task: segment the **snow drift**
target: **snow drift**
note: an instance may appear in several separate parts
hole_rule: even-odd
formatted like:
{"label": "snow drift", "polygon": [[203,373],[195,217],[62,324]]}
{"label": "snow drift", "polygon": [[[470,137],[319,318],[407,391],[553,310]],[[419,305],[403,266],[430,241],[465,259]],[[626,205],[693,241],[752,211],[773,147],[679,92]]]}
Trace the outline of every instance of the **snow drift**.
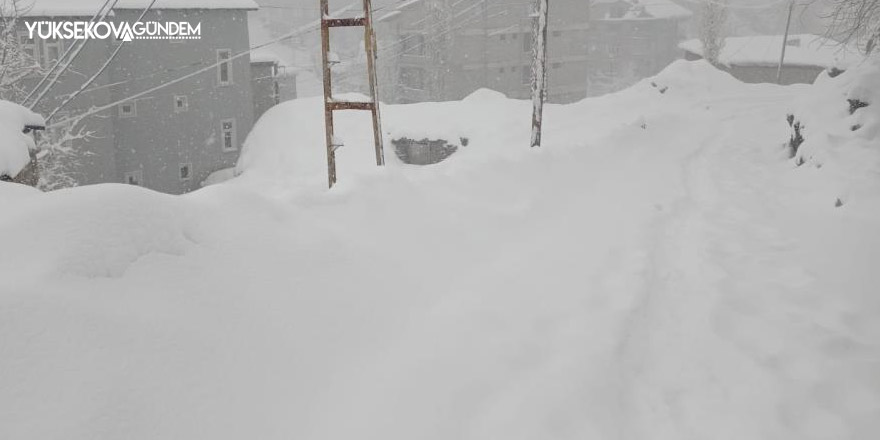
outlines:
{"label": "snow drift", "polygon": [[802,139],[795,142],[791,151],[794,161],[800,168],[800,179],[826,192],[828,197],[840,204],[858,201],[863,205],[868,202],[875,202],[880,189],[880,59],[868,59],[863,65],[832,78],[826,72],[818,78],[815,85],[794,104],[790,114],[792,129],[791,138],[795,139],[799,135]]}
{"label": "snow drift", "polygon": [[793,167],[781,143],[789,131],[784,116],[798,96],[820,88],[741,84],[705,63],[680,63],[624,92],[565,106],[546,107],[544,149],[529,149],[530,106],[484,90],[461,102],[385,107],[386,137],[470,137],[470,145],[437,166],[421,167],[392,162],[385,170],[374,167],[368,116],[342,114],[338,124],[347,144],[340,153],[340,187],[326,190],[320,100],[289,102],[265,114],[248,140],[235,179],[177,198],[117,184],[44,193],[1,183],[0,264],[0,438],[439,439],[865,439],[880,431],[880,327],[878,214],[852,207],[833,208],[820,188],[797,184],[804,168]]}

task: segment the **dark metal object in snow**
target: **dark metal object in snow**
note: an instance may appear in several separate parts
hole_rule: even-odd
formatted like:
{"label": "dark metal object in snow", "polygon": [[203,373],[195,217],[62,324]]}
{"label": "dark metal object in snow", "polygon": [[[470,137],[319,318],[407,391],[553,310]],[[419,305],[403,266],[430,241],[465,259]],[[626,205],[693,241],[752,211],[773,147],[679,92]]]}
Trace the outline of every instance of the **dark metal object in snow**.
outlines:
{"label": "dark metal object in snow", "polygon": [[870,105],[866,102],[862,101],[858,99],[848,99],[849,107],[849,111],[850,115],[854,114],[856,111],[862,108],[868,107]]}
{"label": "dark metal object in snow", "polygon": [[[39,177],[38,158],[35,150],[29,150],[30,159],[27,165],[14,177],[4,174],[0,174],[0,181],[17,183],[26,185],[36,187],[39,181]],[[26,134],[31,134],[35,136],[37,131],[45,130],[45,126],[41,125],[34,125],[26,124],[23,128],[22,132]]]}
{"label": "dark metal object in snow", "polygon": [[[407,138],[400,138],[391,141],[395,148],[395,153],[402,162],[414,165],[430,165],[439,163],[446,159],[458,150],[459,145],[451,144],[445,140],[441,139],[435,140],[424,139],[420,140],[415,140]],[[468,142],[467,138],[461,138],[461,146],[467,146]]]}
{"label": "dark metal object in snow", "polygon": [[[384,155],[381,128],[377,82],[377,76],[375,67],[376,57],[376,45],[372,22],[372,13],[371,0],[363,0],[364,15],[360,17],[348,18],[332,18],[329,11],[329,0],[320,0],[321,12],[321,25],[325,121],[326,143],[328,163],[328,182],[331,189],[337,181],[335,151],[342,146],[342,141],[334,134],[333,112],[343,110],[356,110],[371,111],[372,115],[376,161],[378,166],[384,166]],[[330,29],[336,27],[363,27],[371,98],[370,102],[352,102],[335,100],[332,91],[332,64],[338,62],[330,59]]]}

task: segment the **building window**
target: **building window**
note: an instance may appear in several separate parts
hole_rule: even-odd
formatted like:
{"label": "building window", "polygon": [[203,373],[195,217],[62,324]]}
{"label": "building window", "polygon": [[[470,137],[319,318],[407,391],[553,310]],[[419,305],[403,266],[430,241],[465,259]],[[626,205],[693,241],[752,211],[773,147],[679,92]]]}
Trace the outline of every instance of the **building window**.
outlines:
{"label": "building window", "polygon": [[19,44],[21,49],[25,54],[29,56],[31,60],[36,60],[36,45],[34,39],[29,37],[29,33],[18,33]]}
{"label": "building window", "polygon": [[142,170],[135,170],[137,171],[126,172],[124,178],[124,183],[131,185],[143,186],[143,174]]}
{"label": "building window", "polygon": [[523,68],[522,71],[522,83],[525,84],[530,85],[532,81],[532,73],[530,69]]}
{"label": "building window", "polygon": [[227,85],[232,84],[231,50],[227,49],[217,50],[217,73],[218,85]]}
{"label": "building window", "polygon": [[135,102],[128,102],[119,104],[119,118],[130,118],[136,116],[136,107]]}
{"label": "building window", "polygon": [[531,33],[526,33],[524,34],[523,45],[523,51],[526,52],[531,52],[533,49],[532,45],[533,47],[532,40],[533,42],[533,37]]}
{"label": "building window", "polygon": [[181,181],[187,181],[191,179],[192,173],[192,164],[190,163],[179,164],[179,177]]}
{"label": "building window", "polygon": [[221,136],[222,148],[224,152],[233,151],[237,149],[235,119],[226,119],[221,121]]}
{"label": "building window", "polygon": [[552,34],[552,36],[556,38],[561,37],[562,33],[561,31],[553,31]]}
{"label": "building window", "polygon": [[556,62],[551,64],[553,69],[558,69],[562,67],[562,63]]}
{"label": "building window", "polygon": [[505,41],[506,39],[506,34],[503,34],[503,33],[499,35],[499,37],[501,41]]}
{"label": "building window", "polygon": [[174,113],[186,112],[188,109],[188,100],[187,96],[181,95],[175,95],[174,98]]}
{"label": "building window", "polygon": [[506,68],[503,67],[499,68],[499,73],[503,74],[504,72],[505,74],[505,69]]}
{"label": "building window", "polygon": [[617,57],[620,53],[620,47],[618,44],[614,43],[607,43],[606,46],[606,50],[608,54],[609,57]]}
{"label": "building window", "polygon": [[60,40],[52,39],[44,40],[41,53],[43,66],[48,67],[52,66],[60,57],[62,48],[62,43]]}
{"label": "building window", "polygon": [[404,55],[417,56],[421,56],[425,55],[425,36],[421,34],[411,34],[403,36],[401,41],[402,47],[402,52]]}
{"label": "building window", "polygon": [[402,85],[408,88],[418,90],[424,90],[424,69],[413,67],[403,67],[400,71],[400,81]]}

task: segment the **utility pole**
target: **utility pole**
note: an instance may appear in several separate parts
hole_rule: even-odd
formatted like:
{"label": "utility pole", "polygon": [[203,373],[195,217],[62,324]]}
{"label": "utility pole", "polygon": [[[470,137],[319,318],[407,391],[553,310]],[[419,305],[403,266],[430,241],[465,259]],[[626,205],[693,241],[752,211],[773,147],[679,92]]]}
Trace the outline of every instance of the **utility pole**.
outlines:
{"label": "utility pole", "polygon": [[548,0],[538,0],[533,16],[534,22],[533,31],[533,69],[532,89],[533,111],[532,126],[531,147],[540,147],[542,138],[543,112],[543,106],[546,98],[547,80],[546,62],[547,56],[548,14]]}
{"label": "utility pole", "polygon": [[482,49],[483,53],[483,80],[482,87],[489,87],[489,57],[488,53],[489,41],[489,13],[488,0],[482,0],[481,16],[483,31],[483,45]]}
{"label": "utility pole", "polygon": [[786,24],[785,32],[782,44],[781,54],[777,74],[776,83],[781,85],[782,81],[782,74],[786,51],[791,21],[795,4],[795,0],[791,0],[789,5],[788,16]]}
{"label": "utility pole", "polygon": [[[323,77],[325,112],[325,125],[326,147],[328,166],[328,184],[331,189],[337,181],[336,166],[336,150],[342,146],[342,142],[334,133],[334,112],[344,110],[363,110],[372,112],[374,142],[377,166],[384,166],[384,154],[379,107],[378,81],[376,71],[376,44],[375,35],[372,24],[372,13],[371,0],[363,0],[363,16],[352,18],[332,18],[329,11],[329,0],[320,0]],[[365,102],[336,101],[332,92],[332,65],[337,61],[330,58],[330,29],[336,27],[363,27],[367,70],[371,97],[371,101]]]}

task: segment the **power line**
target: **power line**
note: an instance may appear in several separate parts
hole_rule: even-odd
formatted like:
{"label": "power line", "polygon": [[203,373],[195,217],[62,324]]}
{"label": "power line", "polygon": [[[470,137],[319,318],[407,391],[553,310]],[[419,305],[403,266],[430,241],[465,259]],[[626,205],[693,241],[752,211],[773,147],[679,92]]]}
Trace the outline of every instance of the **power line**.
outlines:
{"label": "power line", "polygon": [[[253,46],[246,50],[233,55],[228,59],[221,61],[215,62],[205,67],[146,90],[130,95],[122,99],[103,105],[94,107],[86,112],[47,125],[47,128],[52,128],[74,123],[84,118],[104,111],[112,108],[120,104],[155,92],[169,86],[181,82],[213,69],[222,64],[248,55],[255,50],[275,44],[279,42],[312,32],[316,32],[320,24],[320,20],[318,20],[303,26],[293,31],[283,35],[265,43]],[[355,4],[353,3],[343,9],[343,11]]]}
{"label": "power line", "polygon": [[[60,77],[69,67],[79,54],[86,44],[86,40],[82,40],[82,42],[76,41],[59,57],[51,68],[24,99],[23,103],[26,104],[33,94],[43,86],[50,76],[52,79],[46,87],[28,108],[33,109],[53,86]],[[95,23],[96,20],[103,21],[107,15],[115,6],[118,0],[112,0],[113,4],[108,8],[107,7],[111,0],[106,0],[100,8],[91,18],[90,23]],[[74,48],[78,48],[60,71],[55,72],[58,67],[67,57]]]}
{"label": "power line", "polygon": [[[115,49],[108,59],[105,62],[96,72],[93,76],[88,79],[78,90],[68,97],[49,114],[46,119],[49,120],[70,102],[74,99],[93,82],[97,79],[100,75],[110,64],[118,54],[127,41],[123,40]],[[136,21],[140,22],[144,17],[152,8],[155,4],[157,0],[152,0],[150,4],[145,8],[139,16]]]}

